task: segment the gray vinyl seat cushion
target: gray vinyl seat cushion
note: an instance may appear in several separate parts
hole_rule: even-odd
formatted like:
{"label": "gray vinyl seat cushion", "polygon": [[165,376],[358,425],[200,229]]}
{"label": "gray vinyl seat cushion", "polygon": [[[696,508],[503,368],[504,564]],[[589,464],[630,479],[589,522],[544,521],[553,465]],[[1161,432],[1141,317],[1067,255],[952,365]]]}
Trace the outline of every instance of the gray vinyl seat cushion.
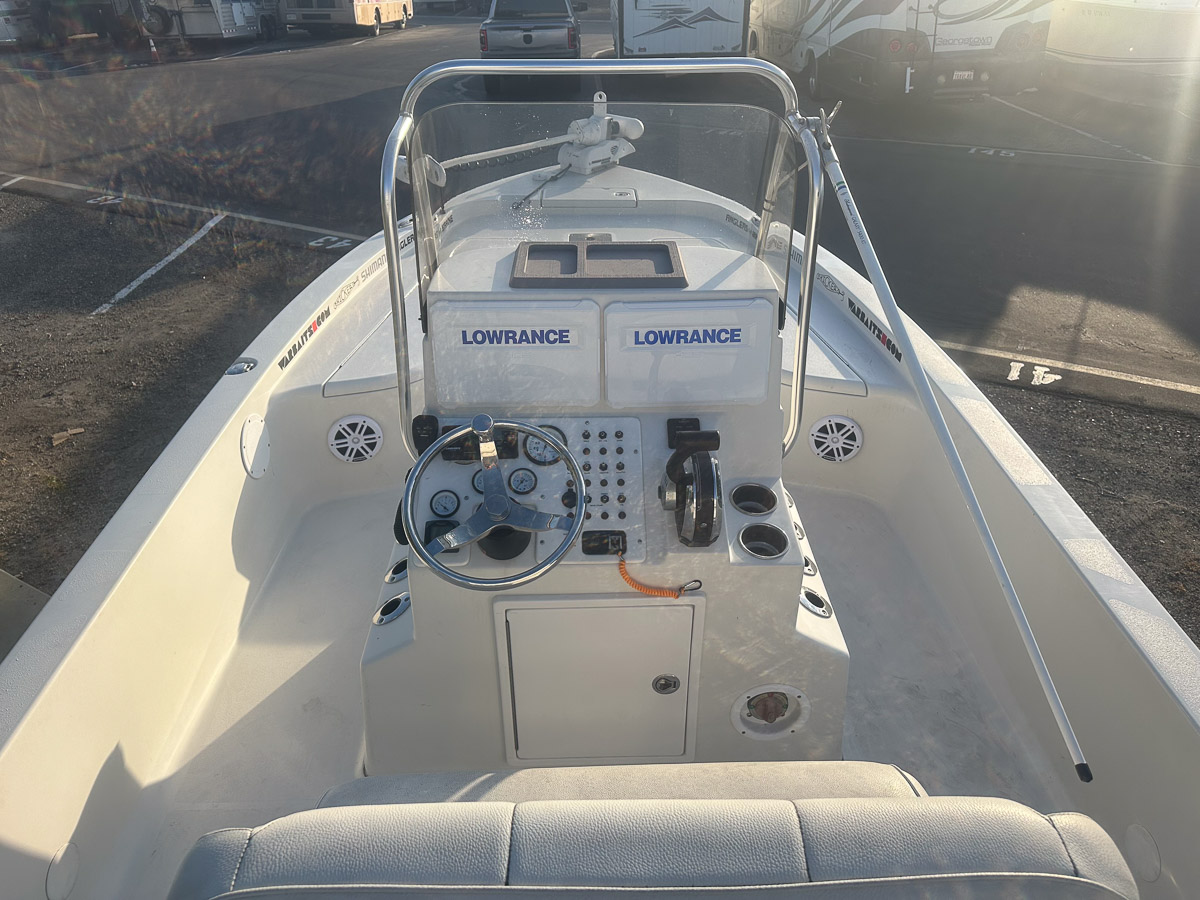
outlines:
{"label": "gray vinyl seat cushion", "polygon": [[712,900],[846,900],[912,898],[1138,898],[1132,876],[1109,836],[1087,816],[1070,813],[1046,816],[1007,799],[912,797],[902,798],[659,800],[590,800],[448,802],[326,807],[293,814],[256,828],[229,828],[202,837],[183,863],[168,900],[285,900],[447,896],[459,900],[545,900],[547,894],[619,900],[695,900],[717,894]]}
{"label": "gray vinyl seat cushion", "polygon": [[492,801],[662,799],[796,799],[923,796],[927,794],[915,778],[894,765],[860,761],[785,761],[528,768],[503,772],[430,773],[360,778],[330,790],[320,802],[321,807],[452,801]]}

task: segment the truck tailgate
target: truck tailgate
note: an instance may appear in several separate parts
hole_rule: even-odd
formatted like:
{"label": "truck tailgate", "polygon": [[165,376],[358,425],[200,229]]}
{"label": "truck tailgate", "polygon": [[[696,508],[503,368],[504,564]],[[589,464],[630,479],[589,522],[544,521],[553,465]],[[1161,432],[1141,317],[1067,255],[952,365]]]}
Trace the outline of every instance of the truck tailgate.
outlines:
{"label": "truck tailgate", "polygon": [[562,49],[567,47],[568,27],[566,21],[534,24],[504,24],[490,25],[486,27],[489,51],[510,50],[531,52],[548,49]]}

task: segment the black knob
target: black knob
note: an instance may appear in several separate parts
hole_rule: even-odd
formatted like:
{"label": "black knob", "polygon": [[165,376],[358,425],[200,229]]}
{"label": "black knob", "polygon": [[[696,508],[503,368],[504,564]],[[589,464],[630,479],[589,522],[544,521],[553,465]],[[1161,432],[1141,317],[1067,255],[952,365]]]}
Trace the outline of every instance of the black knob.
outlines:
{"label": "black knob", "polygon": [[599,483],[601,487],[607,487],[608,485],[608,479],[606,478],[602,478]]}
{"label": "black knob", "polygon": [[616,470],[619,471],[623,471],[625,467],[624,463],[619,461],[616,465]]}
{"label": "black knob", "polygon": [[619,455],[624,453],[624,449],[623,446],[618,446],[616,449],[616,453]]}
{"label": "black knob", "polygon": [[614,436],[618,440],[623,438],[623,431],[619,430],[615,431]]}
{"label": "black knob", "polygon": [[582,464],[582,470],[585,472],[590,472],[592,468],[590,462],[586,462]]}
{"label": "black knob", "polygon": [[573,490],[569,489],[564,491],[561,497],[561,500],[564,506],[569,509],[573,509],[577,503],[577,493]]}
{"label": "black knob", "polygon": [[584,447],[582,453],[583,451],[583,455],[590,455],[591,451],[590,447]]}
{"label": "black knob", "polygon": [[623,493],[617,496],[617,503],[624,504],[626,501],[626,497]]}
{"label": "black knob", "polygon": [[609,501],[609,496],[606,492],[605,494],[600,495],[600,502],[603,504],[607,504]]}
{"label": "black knob", "polygon": [[605,462],[601,462],[599,465],[599,471],[608,471],[608,464]]}
{"label": "black knob", "polygon": [[600,431],[598,434],[598,438],[601,440],[605,440],[607,437],[607,433],[604,431]]}
{"label": "black knob", "polygon": [[609,513],[605,511],[606,512],[601,512],[600,518],[603,520],[607,520],[609,517]]}
{"label": "black knob", "polygon": [[585,429],[582,433],[582,438],[585,440],[589,440],[591,437],[591,432]]}
{"label": "black knob", "polygon": [[604,446],[600,446],[599,451],[600,455],[607,455],[608,449],[608,448]]}
{"label": "black knob", "polygon": [[627,515],[625,511],[619,511],[618,514],[618,518],[622,520],[626,518],[626,514]]}
{"label": "black knob", "polygon": [[619,478],[616,483],[618,487],[622,487],[625,485],[625,481],[623,478]]}

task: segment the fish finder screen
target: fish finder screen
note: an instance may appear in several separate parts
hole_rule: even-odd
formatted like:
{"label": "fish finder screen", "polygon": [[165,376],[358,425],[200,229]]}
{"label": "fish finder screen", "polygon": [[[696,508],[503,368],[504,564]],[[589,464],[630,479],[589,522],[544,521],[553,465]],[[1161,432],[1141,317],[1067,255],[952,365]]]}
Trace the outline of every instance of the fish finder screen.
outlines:
{"label": "fish finder screen", "polygon": [[[469,434],[445,447],[441,453],[443,460],[464,463],[480,460],[478,441],[474,435]],[[499,459],[516,459],[519,455],[519,436],[517,432],[507,429],[495,429],[495,442]],[[461,426],[450,425],[442,428],[443,435]]]}

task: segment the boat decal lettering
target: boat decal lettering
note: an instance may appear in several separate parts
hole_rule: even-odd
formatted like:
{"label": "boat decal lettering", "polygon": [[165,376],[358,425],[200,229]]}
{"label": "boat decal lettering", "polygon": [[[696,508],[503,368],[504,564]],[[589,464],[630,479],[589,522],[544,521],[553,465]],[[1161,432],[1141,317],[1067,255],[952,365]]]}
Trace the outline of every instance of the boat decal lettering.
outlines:
{"label": "boat decal lettering", "polygon": [[870,316],[867,312],[854,302],[853,298],[846,297],[849,310],[867,329],[894,357],[899,362],[902,358],[902,352],[887,334]]}
{"label": "boat decal lettering", "polygon": [[551,346],[568,345],[572,343],[569,328],[547,328],[545,329],[477,329],[470,331],[464,329],[460,331],[461,345],[546,345]]}
{"label": "boat decal lettering", "polygon": [[632,346],[694,345],[705,344],[742,344],[742,327],[715,327],[699,329],[634,329]]}
{"label": "boat decal lettering", "polygon": [[757,236],[760,226],[757,217],[753,221],[749,222],[742,218],[731,213],[727,213],[725,217],[726,222],[753,236]]}
{"label": "boat decal lettering", "polygon": [[287,352],[278,362],[279,370],[284,370],[306,345],[310,338],[332,315],[331,307],[327,307],[315,317],[308,327],[303,330],[293,343]]}
{"label": "boat decal lettering", "polygon": [[836,295],[840,297],[845,297],[846,293],[837,281],[825,272],[818,272],[816,276],[816,281],[828,292]]}
{"label": "boat decal lettering", "polygon": [[413,243],[415,239],[415,232],[411,231],[402,237],[398,245],[398,249],[404,249]]}
{"label": "boat decal lettering", "polygon": [[380,271],[386,267],[386,255],[381,253],[359,272],[359,276],[364,283]]}

